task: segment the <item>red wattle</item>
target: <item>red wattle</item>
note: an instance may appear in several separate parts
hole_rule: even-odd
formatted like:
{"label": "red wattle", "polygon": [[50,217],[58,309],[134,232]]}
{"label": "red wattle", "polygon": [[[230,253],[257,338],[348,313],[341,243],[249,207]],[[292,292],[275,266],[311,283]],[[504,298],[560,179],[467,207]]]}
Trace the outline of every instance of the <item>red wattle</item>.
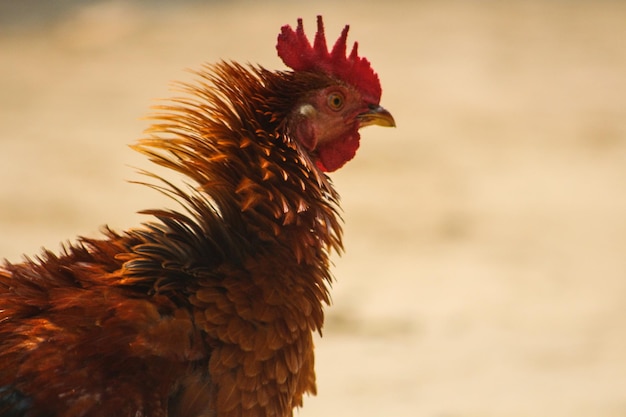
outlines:
{"label": "red wattle", "polygon": [[358,132],[355,132],[355,134],[347,137],[339,141],[334,141],[319,145],[317,152],[318,154],[318,159],[317,164],[320,169],[325,172],[332,172],[339,169],[355,156],[357,150],[360,144],[360,136]]}

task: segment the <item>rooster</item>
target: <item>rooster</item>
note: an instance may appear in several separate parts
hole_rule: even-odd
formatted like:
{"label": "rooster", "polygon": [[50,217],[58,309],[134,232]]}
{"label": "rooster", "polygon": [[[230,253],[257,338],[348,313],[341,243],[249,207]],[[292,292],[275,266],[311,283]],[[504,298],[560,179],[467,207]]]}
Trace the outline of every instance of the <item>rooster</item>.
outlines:
{"label": "rooster", "polygon": [[359,128],[371,125],[395,126],[393,116],[380,105],[381,85],[368,60],[358,55],[357,44],[346,54],[347,25],[331,50],[327,49],[322,18],[318,17],[314,43],[309,43],[300,18],[296,28],[283,26],[277,40],[277,53],[291,71],[271,71],[259,66],[222,62],[197,70],[196,81],[182,86],[185,94],[158,107],[152,126],[134,148],[159,165],[183,175],[188,180],[181,186],[152,174],[146,184],[176,200],[182,207],[177,210],[156,209],[143,211],[151,219],[138,228],[120,233],[105,227],[103,238],[80,238],[57,254],[47,250],[20,263],[5,262],[0,271],[0,417],[159,417],[291,417],[294,407],[301,407],[304,393],[316,393],[312,334],[323,328],[323,306],[329,303],[329,254],[342,251],[341,222],[338,213],[338,196],[326,173],[339,169],[356,154],[360,139]]}

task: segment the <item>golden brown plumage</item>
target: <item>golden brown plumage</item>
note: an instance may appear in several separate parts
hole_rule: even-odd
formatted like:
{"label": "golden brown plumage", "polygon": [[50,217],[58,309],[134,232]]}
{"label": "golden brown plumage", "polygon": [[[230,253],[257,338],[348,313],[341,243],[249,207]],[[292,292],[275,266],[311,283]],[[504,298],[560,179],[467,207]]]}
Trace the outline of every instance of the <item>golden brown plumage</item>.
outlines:
{"label": "golden brown plumage", "polygon": [[[370,124],[393,125],[393,119],[367,94],[335,73],[311,66],[302,70],[279,72],[224,62],[199,70],[197,82],[183,87],[187,95],[161,107],[148,136],[134,147],[156,163],[186,176],[190,184],[178,186],[154,175],[152,187],[176,199],[183,210],[147,210],[153,221],[121,234],[106,229],[104,239],[82,238],[59,255],[48,252],[19,264],[6,263],[0,273],[0,416],[160,416],[275,417],[290,416],[294,407],[302,405],[303,393],[316,393],[312,333],[322,329],[324,304],[328,304],[329,252],[341,250],[341,229],[338,213],[338,197],[324,171],[336,169],[352,157],[358,145],[358,127]],[[341,108],[326,98],[341,93]],[[332,153],[335,140],[340,153]],[[291,35],[284,27],[282,37]]]}

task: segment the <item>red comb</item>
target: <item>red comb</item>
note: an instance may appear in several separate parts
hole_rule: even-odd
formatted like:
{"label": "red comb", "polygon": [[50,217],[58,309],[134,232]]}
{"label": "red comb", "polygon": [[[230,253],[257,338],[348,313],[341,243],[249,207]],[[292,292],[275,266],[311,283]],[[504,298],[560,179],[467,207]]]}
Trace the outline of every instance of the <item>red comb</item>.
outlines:
{"label": "red comb", "polygon": [[322,16],[317,16],[317,31],[312,47],[304,32],[302,18],[298,19],[298,25],[295,31],[288,25],[283,26],[279,35],[276,48],[279,56],[287,66],[296,71],[320,71],[336,77],[360,90],[377,104],[380,100],[381,90],[380,82],[367,59],[358,56],[358,43],[355,42],[350,55],[346,57],[346,44],[349,25],[345,26],[340,36],[329,53],[325,37]]}

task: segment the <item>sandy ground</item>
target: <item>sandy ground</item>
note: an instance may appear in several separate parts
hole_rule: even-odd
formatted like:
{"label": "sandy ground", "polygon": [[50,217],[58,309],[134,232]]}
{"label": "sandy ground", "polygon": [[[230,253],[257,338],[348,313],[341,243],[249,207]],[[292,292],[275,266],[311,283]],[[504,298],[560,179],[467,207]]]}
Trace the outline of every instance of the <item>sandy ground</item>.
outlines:
{"label": "sandy ground", "polygon": [[308,399],[299,416],[477,416],[626,417],[626,43],[626,2],[582,1],[388,2],[257,2],[167,3],[92,2],[79,6],[63,1],[43,9],[34,1],[19,3],[0,12],[0,254],[14,260],[79,235],[96,236],[102,223],[125,229],[144,220],[135,211],[170,204],[151,191],[124,181],[140,178],[130,166],[149,168],[149,164],[127,148],[147,125],[142,119],[155,98],[167,97],[170,80],[190,78],[182,69],[225,58],[283,69],[273,50],[279,27],[302,16],[312,32],[316,13],[325,15],[329,37],[336,36],[344,23],[352,24],[351,35],[379,73],[384,86],[383,103],[396,117],[398,129],[366,129],[360,155],[333,178],[343,197],[347,253],[337,261],[334,300],[317,352],[319,397]]}

